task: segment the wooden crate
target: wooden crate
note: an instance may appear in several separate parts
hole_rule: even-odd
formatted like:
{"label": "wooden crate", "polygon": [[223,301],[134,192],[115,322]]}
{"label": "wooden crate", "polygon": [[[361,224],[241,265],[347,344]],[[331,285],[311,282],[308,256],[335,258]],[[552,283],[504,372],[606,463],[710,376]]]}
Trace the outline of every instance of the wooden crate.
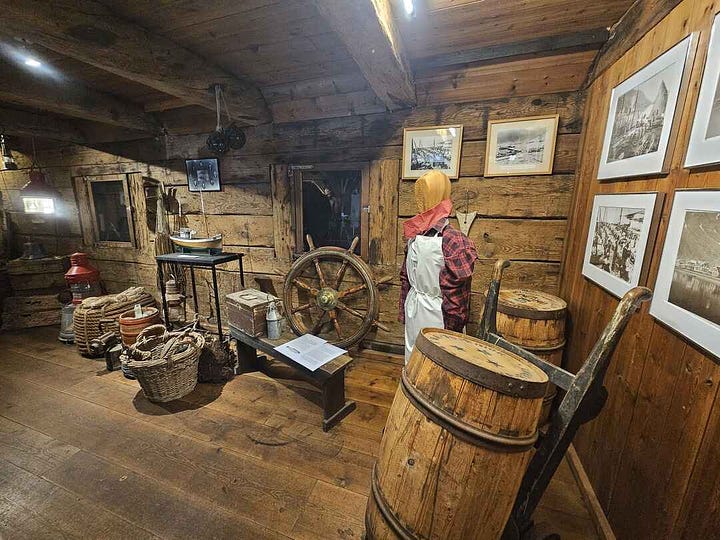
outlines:
{"label": "wooden crate", "polygon": [[2,330],[11,330],[55,325],[60,323],[61,313],[61,305],[54,293],[47,295],[23,296],[8,297],[3,301],[2,326]]}
{"label": "wooden crate", "polygon": [[274,301],[281,312],[281,302],[277,297],[260,291],[255,289],[245,289],[245,290],[228,294],[226,297],[226,305],[229,323],[233,326],[254,337],[265,336],[267,332],[266,317],[267,306]]}

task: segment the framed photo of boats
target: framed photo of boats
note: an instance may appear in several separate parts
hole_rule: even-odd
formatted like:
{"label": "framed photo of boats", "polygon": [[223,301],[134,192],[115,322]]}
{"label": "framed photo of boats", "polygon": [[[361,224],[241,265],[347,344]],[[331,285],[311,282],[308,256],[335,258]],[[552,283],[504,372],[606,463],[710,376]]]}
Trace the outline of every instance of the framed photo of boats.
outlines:
{"label": "framed photo of boats", "polygon": [[460,159],[463,131],[463,125],[446,125],[417,128],[405,128],[403,137],[402,174],[402,179],[416,179],[431,170],[438,170],[446,174],[453,179],[459,178]]}
{"label": "framed photo of boats", "polygon": [[689,64],[694,48],[694,35],[691,34],[621,83],[612,90],[598,175],[598,179],[607,179],[667,173],[669,165],[668,147],[676,132],[674,119],[676,110],[680,109],[686,92],[690,69]]}
{"label": "framed photo of boats", "polygon": [[549,115],[503,120],[492,120],[488,122],[488,130],[484,176],[508,176],[552,174],[559,115]]}
{"label": "framed photo of boats", "polygon": [[690,168],[720,163],[720,14],[716,14],[712,27],[700,91],[685,161],[685,167]]}
{"label": "framed photo of boats", "polygon": [[650,314],[716,356],[720,358],[720,190],[682,190],[676,192],[670,216],[653,298],[650,309]]}
{"label": "framed photo of boats", "polygon": [[204,158],[202,159],[190,159],[186,160],[186,165],[188,184],[188,190],[191,192],[216,192],[221,191],[221,184],[219,166],[219,160],[216,158]]}
{"label": "framed photo of boats", "polygon": [[621,297],[633,287],[643,283],[647,275],[649,258],[645,255],[652,250],[657,230],[664,193],[652,193],[616,194],[596,195],[594,199],[582,272],[584,276],[616,296]]}

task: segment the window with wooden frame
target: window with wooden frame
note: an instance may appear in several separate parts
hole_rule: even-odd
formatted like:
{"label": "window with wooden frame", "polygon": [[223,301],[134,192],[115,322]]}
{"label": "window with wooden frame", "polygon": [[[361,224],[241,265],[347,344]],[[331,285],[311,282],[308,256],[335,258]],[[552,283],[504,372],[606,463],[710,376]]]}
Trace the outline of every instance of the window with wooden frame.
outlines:
{"label": "window with wooden frame", "polygon": [[93,244],[97,246],[136,247],[136,241],[132,213],[132,203],[127,174],[115,175],[91,176],[84,177],[84,192],[88,199],[87,204],[90,211]]}
{"label": "window with wooden frame", "polygon": [[369,167],[367,163],[344,163],[293,167],[293,190],[295,222],[296,249],[298,253],[309,250],[306,235],[310,234],[316,246],[333,246],[349,248],[355,236],[360,237],[356,252],[366,261],[368,256],[369,232]]}

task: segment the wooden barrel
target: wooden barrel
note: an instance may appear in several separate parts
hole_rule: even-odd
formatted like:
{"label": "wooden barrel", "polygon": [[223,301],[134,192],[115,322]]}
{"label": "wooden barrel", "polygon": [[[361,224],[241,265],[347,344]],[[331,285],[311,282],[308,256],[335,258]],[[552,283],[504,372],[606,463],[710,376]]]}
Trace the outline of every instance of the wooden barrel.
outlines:
{"label": "wooden barrel", "polygon": [[[546,361],[560,367],[562,361],[563,351],[565,344],[565,322],[568,304],[560,298],[543,292],[525,289],[500,290],[498,302],[497,327],[499,333],[508,341],[520,346]],[[552,403],[557,393],[556,386],[550,383],[545,397],[541,417],[541,425],[549,420]]]}
{"label": "wooden barrel", "polygon": [[509,516],[536,438],[539,416],[548,381],[544,372],[514,354],[476,338],[442,329],[426,328],[419,335],[395,396],[385,428],[378,459],[372,474],[372,488],[366,512],[367,539],[484,539],[499,538]]}
{"label": "wooden barrel", "polygon": [[137,337],[141,331],[150,326],[161,323],[160,313],[158,309],[153,307],[144,307],[142,317],[136,318],[135,316],[134,309],[122,313],[119,319],[120,333],[123,344],[128,347],[136,342]]}

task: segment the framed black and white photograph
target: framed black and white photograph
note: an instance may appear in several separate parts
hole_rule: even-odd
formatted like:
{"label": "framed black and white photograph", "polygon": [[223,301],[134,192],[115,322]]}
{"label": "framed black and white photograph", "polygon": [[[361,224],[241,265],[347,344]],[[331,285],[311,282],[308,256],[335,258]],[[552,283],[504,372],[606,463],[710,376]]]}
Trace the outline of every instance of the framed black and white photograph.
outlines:
{"label": "framed black and white photograph", "polygon": [[720,14],[717,14],[713,23],[700,91],[684,166],[691,168],[720,163]]}
{"label": "framed black and white photograph", "polygon": [[507,120],[491,120],[488,124],[488,131],[485,166],[485,176],[507,176],[552,174],[559,115],[548,115]]}
{"label": "framed black and white photograph", "polygon": [[188,184],[188,190],[191,192],[207,191],[214,192],[221,191],[221,184],[219,168],[219,162],[217,158],[207,158],[203,159],[190,159],[186,160],[186,165]]}
{"label": "framed black and white photograph", "polygon": [[687,66],[690,55],[693,35],[690,35],[651,62],[612,90],[611,98],[598,174],[598,179],[607,179],[664,173],[668,171],[669,163],[668,148],[673,132],[675,114],[686,93],[688,75],[690,70]]}
{"label": "framed black and white photograph", "polygon": [[619,194],[595,195],[582,273],[586,277],[616,296],[620,297],[633,287],[643,283],[647,274],[647,260],[646,255],[652,248],[657,230],[658,220],[664,195],[657,193],[638,193],[634,194]]}
{"label": "framed black and white photograph", "polygon": [[651,315],[716,356],[720,357],[720,190],[689,190],[676,192],[650,310]]}
{"label": "framed black and white photograph", "polygon": [[463,125],[449,125],[418,128],[408,128],[404,129],[403,146],[403,179],[416,179],[431,170],[438,170],[446,174],[451,178],[456,179],[459,175],[461,149],[463,129]]}

